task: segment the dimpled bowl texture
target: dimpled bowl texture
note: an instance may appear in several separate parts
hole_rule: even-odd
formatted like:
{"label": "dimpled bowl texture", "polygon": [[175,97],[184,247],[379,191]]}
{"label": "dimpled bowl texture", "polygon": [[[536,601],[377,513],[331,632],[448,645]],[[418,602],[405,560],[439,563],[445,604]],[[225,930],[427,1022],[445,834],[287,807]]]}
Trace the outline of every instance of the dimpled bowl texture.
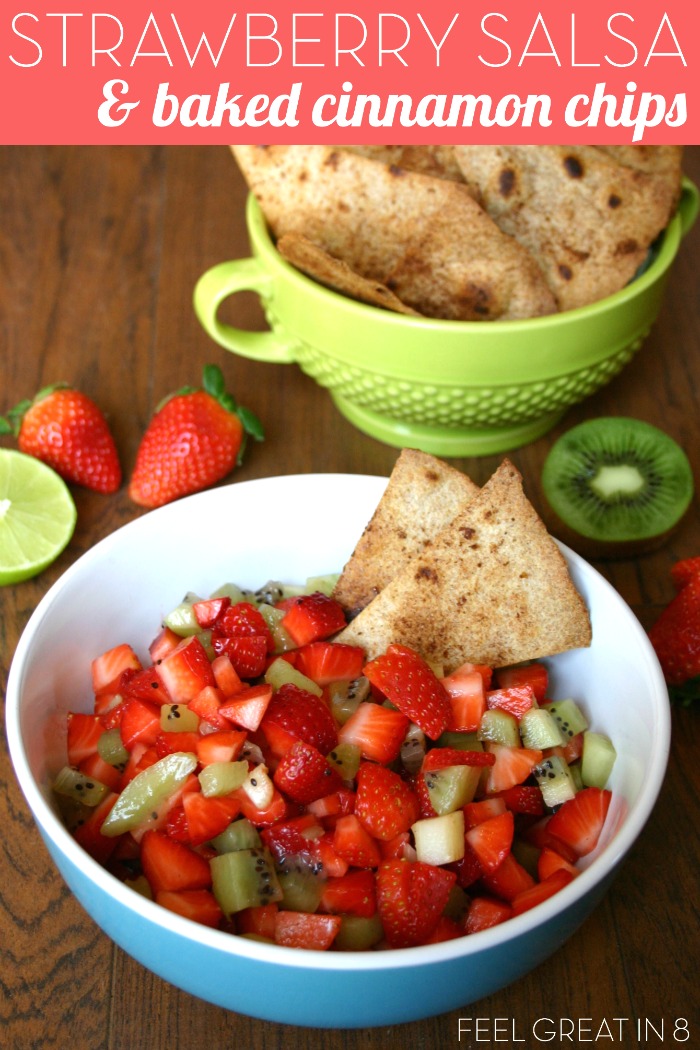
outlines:
{"label": "dimpled bowl texture", "polygon": [[[194,310],[207,333],[224,348],[259,361],[296,364],[329,391],[340,412],[361,430],[390,445],[415,447],[440,456],[479,455],[502,452],[535,440],[554,426],[567,409],[596,391],[618,374],[640,348],[658,314],[669,270],[685,233],[697,218],[698,189],[686,178],[679,209],[651,254],[646,270],[624,289],[590,306],[540,318],[519,321],[461,322],[414,318],[363,304],[321,286],[288,264],[277,252],[255,198],[249,196],[246,217],[253,257],[221,263],[201,276],[194,291]],[[258,292],[271,331],[246,332],[218,319],[217,311],[226,298],[241,290]]]}
{"label": "dimpled bowl texture", "polygon": [[[579,877],[547,903],[491,930],[433,946],[359,953],[305,951],[252,941],[200,926],[165,910],[127,888],[84,853],[63,826],[52,801],[50,783],[65,760],[65,719],[68,709],[91,709],[90,662],[95,655],[120,642],[130,641],[144,659],[164,615],[191,589],[206,595],[228,580],[254,588],[272,579],[294,582],[341,569],[382,493],[386,478],[327,474],[292,476],[240,483],[192,496],[147,514],[116,531],[80,558],[50,589],[33,614],[21,638],[11,666],[6,703],[8,739],[15,772],[46,846],[69,887],[95,922],[130,955],[165,980],[201,998],[237,1012],[272,1021],[329,1028],[389,1025],[443,1013],[486,997],[533,968],[558,949],[593,909],[649,816],[661,786],[669,749],[668,700],[660,669],[643,630],[619,596],[590,565],[565,549],[574,579],[591,609],[593,645],[549,660],[553,696],[579,698],[596,728],[611,735],[619,754],[611,780],[614,798],[599,848]],[[314,515],[292,516],[280,530],[278,510],[290,502],[315,509]],[[211,521],[229,522],[229,545],[210,543]]]}

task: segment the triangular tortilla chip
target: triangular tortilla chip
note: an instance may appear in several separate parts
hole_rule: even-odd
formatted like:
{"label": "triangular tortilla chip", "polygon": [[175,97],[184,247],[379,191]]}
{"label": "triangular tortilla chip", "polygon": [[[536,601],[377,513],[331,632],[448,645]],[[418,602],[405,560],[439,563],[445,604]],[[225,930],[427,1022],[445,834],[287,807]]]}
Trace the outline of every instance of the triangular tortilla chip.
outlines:
{"label": "triangular tortilla chip", "polygon": [[680,189],[680,172],[676,176],[677,186],[669,191],[668,181],[641,169],[654,161],[640,156],[636,167],[621,162],[615,154],[590,146],[535,146],[454,146],[455,155],[466,180],[492,219],[530,251],[541,267],[562,311],[593,303],[623,288],[646,260],[650,245],[670,220]]}
{"label": "triangular tortilla chip", "polygon": [[334,640],[364,647],[370,659],[387,649],[390,643],[403,643],[419,651],[425,659],[449,672],[467,661],[499,667],[590,645],[591,623],[584,602],[572,582],[564,557],[523,492],[521,474],[506,459],[480,492],[419,557],[412,560]]}
{"label": "triangular tortilla chip", "polygon": [[356,546],[335,587],[333,595],[343,606],[350,617],[354,617],[406,566],[407,562],[420,553],[433,539],[478,494],[479,488],[464,474],[429,454],[405,448],[399,455],[382,498]]}
{"label": "triangular tortilla chip", "polygon": [[369,280],[356,273],[344,262],[335,258],[302,234],[290,233],[282,236],[277,243],[278,250],[285,259],[302,272],[326,286],[341,293],[368,304],[382,307],[396,312],[413,316],[420,316],[416,311],[399,300],[389,288],[379,282]]}
{"label": "triangular tortilla chip", "polygon": [[526,318],[555,312],[556,303],[535,260],[514,238],[504,234],[475,201],[463,184],[393,167],[333,146],[231,146],[242,172],[276,238],[299,232],[366,279],[386,285],[399,299],[424,316],[452,320],[484,320]]}

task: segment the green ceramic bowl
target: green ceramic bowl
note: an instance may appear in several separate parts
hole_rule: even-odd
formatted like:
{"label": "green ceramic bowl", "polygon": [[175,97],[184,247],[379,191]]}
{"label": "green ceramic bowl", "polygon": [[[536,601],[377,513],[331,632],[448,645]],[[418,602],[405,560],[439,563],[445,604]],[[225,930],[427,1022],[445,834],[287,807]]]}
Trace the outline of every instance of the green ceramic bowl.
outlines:
{"label": "green ceramic bowl", "polygon": [[[620,292],[589,306],[533,320],[474,323],[413,318],[362,304],[319,285],[288,264],[276,250],[256,201],[249,196],[246,217],[253,256],[214,266],[199,279],[194,292],[194,308],[204,329],[220,345],[247,358],[274,363],[294,363],[328,390],[341,413],[364,432],[392,446],[417,448],[443,457],[500,453],[533,441],[553,427],[567,409],[609,382],[632,359],[658,315],[669,270],[684,236],[698,216],[699,190],[686,178],[679,208],[654,250],[643,273]],[[248,332],[221,322],[216,315],[221,304],[229,295],[246,290],[259,294],[271,331]]]}

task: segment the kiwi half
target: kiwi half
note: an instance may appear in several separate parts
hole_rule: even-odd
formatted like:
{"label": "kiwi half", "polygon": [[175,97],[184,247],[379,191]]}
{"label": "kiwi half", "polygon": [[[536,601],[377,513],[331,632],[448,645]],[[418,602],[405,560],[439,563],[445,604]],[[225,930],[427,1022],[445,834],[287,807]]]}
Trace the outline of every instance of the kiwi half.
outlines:
{"label": "kiwi half", "polygon": [[597,553],[603,556],[635,550],[644,551],[658,546],[684,515],[692,499],[694,488],[693,475],[687,456],[677,443],[661,430],[645,422],[627,417],[602,417],[587,421],[571,429],[556,441],[545,462],[541,479],[545,497],[559,520],[576,535],[603,546]]}

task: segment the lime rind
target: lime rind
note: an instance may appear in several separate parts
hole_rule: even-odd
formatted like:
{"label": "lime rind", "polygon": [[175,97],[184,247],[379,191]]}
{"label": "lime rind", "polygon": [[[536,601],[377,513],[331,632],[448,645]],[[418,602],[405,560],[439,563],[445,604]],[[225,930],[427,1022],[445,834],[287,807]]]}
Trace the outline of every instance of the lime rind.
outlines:
{"label": "lime rind", "polygon": [[[626,417],[602,417],[579,424],[560,437],[550,451],[543,469],[542,482],[545,495],[552,509],[569,528],[588,539],[605,542],[622,542],[650,540],[671,530],[685,514],[693,498],[694,484],[692,469],[684,451],[668,434],[643,421]],[[634,492],[625,491],[625,485],[604,495],[604,488],[595,481],[601,467],[614,467],[624,463],[644,477],[644,485]]]}
{"label": "lime rind", "polygon": [[0,449],[0,586],[6,586],[33,577],[49,566],[66,547],[73,534],[77,518],[75,505],[67,485],[54,470],[35,458],[14,450]]}

